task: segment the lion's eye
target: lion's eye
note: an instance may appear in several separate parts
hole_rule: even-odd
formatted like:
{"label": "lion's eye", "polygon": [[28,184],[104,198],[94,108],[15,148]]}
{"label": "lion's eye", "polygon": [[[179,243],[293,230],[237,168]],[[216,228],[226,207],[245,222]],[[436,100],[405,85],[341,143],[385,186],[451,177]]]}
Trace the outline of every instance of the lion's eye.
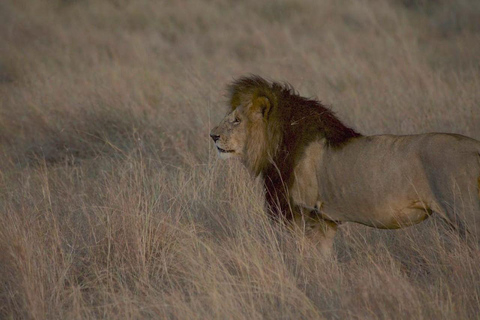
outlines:
{"label": "lion's eye", "polygon": [[239,124],[241,122],[239,118],[235,118],[233,122],[233,124]]}

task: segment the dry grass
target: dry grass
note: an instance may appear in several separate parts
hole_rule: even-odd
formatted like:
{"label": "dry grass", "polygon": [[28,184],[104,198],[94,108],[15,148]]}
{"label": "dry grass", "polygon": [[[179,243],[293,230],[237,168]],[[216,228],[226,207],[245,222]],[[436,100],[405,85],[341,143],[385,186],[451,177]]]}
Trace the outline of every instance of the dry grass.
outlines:
{"label": "dry grass", "polygon": [[456,132],[480,139],[480,4],[474,0],[286,1],[269,2],[247,1],[88,1],[9,0],[0,2],[0,317],[7,319],[168,318],[191,319],[397,319],[455,319],[478,318],[480,310],[480,254],[465,247],[435,219],[402,231],[381,231],[353,225],[343,227],[335,242],[336,256],[325,261],[298,235],[289,234],[282,225],[272,225],[264,215],[261,188],[238,163],[217,161],[207,133],[225,112],[223,87],[235,77],[252,72],[277,80],[288,81],[305,96],[317,96],[362,133],[406,133],[436,131]]}

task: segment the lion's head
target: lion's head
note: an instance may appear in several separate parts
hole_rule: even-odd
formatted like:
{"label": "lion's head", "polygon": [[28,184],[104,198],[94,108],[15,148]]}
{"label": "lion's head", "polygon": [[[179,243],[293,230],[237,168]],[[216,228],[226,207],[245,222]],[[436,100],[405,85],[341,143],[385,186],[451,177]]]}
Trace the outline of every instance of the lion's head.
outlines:
{"label": "lion's head", "polygon": [[230,99],[230,107],[228,113],[218,126],[211,131],[210,135],[214,141],[220,157],[224,159],[231,157],[236,157],[242,160],[248,168],[252,170],[255,174],[259,174],[274,156],[277,148],[280,143],[281,135],[279,128],[275,121],[276,99],[272,92],[273,86],[260,77],[252,77],[248,78],[243,78],[235,82],[229,87]]}
{"label": "lion's head", "polygon": [[234,157],[242,158],[245,153],[245,145],[247,137],[247,129],[248,121],[244,114],[238,110],[233,110],[226,115],[219,125],[212,130],[210,134],[211,138],[213,139],[219,155],[223,159]]}
{"label": "lion's head", "polygon": [[307,143],[316,139],[325,138],[328,145],[335,147],[352,137],[358,135],[355,131],[344,126],[334,115],[331,111],[323,106],[317,101],[304,98],[295,93],[291,86],[268,81],[258,76],[242,77],[234,82],[229,86],[229,110],[226,116],[219,125],[212,130],[210,134],[213,140],[221,158],[235,157],[241,159],[252,172],[257,175],[272,166],[281,171],[289,171],[296,159],[302,152]]}

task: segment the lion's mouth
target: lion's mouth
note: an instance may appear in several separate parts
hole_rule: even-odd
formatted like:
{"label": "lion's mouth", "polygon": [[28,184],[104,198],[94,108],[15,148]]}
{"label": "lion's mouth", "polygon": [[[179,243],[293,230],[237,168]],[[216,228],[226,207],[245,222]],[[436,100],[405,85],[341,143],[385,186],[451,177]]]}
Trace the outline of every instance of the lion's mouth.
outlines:
{"label": "lion's mouth", "polygon": [[226,150],[221,148],[217,146],[216,146],[219,152],[224,153],[232,153],[235,151],[233,150]]}

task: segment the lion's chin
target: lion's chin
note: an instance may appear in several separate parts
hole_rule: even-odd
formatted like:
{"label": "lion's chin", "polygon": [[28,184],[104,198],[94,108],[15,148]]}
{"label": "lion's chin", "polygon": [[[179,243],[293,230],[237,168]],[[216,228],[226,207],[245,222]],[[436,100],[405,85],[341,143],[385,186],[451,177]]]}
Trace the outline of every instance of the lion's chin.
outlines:
{"label": "lion's chin", "polygon": [[238,154],[233,150],[227,150],[217,147],[217,151],[220,158],[223,159],[228,159],[236,156]]}
{"label": "lion's chin", "polygon": [[234,155],[231,153],[227,153],[218,151],[218,156],[219,154],[220,159],[225,160],[233,157]]}
{"label": "lion's chin", "polygon": [[224,160],[226,159],[238,157],[238,155],[234,152],[223,152],[218,150],[218,154],[220,158]]}

